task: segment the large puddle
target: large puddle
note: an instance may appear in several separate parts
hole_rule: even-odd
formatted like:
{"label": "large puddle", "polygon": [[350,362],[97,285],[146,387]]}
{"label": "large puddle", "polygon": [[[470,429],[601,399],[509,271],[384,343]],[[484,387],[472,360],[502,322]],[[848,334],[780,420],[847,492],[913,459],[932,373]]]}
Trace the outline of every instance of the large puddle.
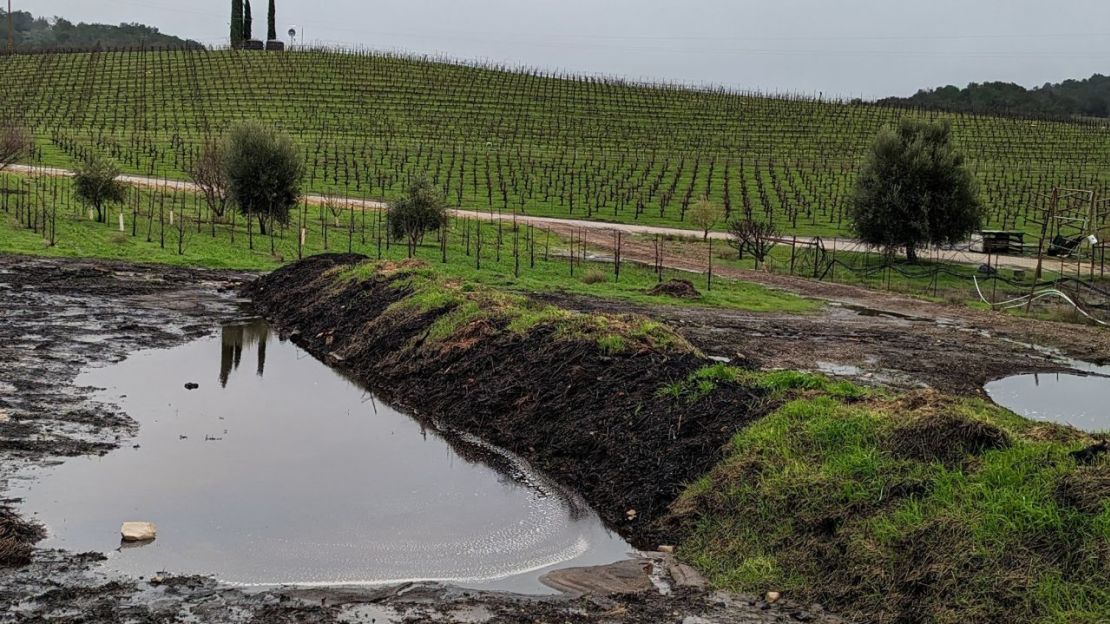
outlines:
{"label": "large puddle", "polygon": [[985,387],[986,391],[994,402],[1030,419],[1068,424],[1084,431],[1095,433],[1110,431],[1110,367],[1093,365],[1080,362],[1070,362],[1077,372],[1069,373],[1019,375],[992,382]]}
{"label": "large puddle", "polygon": [[[470,587],[537,593],[546,591],[537,578],[556,567],[606,564],[625,558],[632,548],[608,530],[579,498],[562,490],[518,458],[475,441],[443,435],[376,401],[371,394],[268,330],[262,320],[224,327],[220,335],[172,349],[136,353],[120,364],[84,372],[76,383],[105,389],[99,397],[118,404],[142,425],[135,440],[101,458],[72,458],[17,487],[12,495],[24,497],[24,508],[48,526],[50,537],[41,546],[108,553],[108,568],[130,575],[148,577],[162,571],[178,574],[205,574],[233,584],[370,585],[419,580],[451,582]],[[142,546],[120,548],[119,525],[130,520],[157,523],[157,540]],[[199,388],[187,391],[185,382],[198,382]]]}

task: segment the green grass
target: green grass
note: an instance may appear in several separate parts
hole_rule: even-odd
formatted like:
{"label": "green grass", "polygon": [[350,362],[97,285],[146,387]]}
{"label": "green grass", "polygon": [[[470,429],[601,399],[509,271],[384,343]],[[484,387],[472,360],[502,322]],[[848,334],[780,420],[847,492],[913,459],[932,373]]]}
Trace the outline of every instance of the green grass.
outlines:
{"label": "green grass", "polygon": [[[847,252],[827,246],[825,260],[817,264],[817,275],[822,281],[906,294],[931,302],[956,303],[987,311],[991,307],[980,298],[980,293],[990,301],[1006,301],[1028,295],[1032,286],[1034,271],[1002,267],[998,269],[999,281],[979,272],[979,265],[929,259],[925,252],[916,265],[899,258],[887,264],[879,254]],[[769,257],[758,269],[782,275],[791,274],[811,279],[815,274],[814,252],[800,243],[792,252],[789,242],[774,247]],[[1092,276],[1089,261],[1083,261],[1077,274],[1077,265],[1072,259],[1062,264],[1056,257],[1046,260],[1040,284],[1067,278],[1079,278],[1105,290],[1110,289],[1110,274],[1104,276],[1102,266],[1097,263]],[[1030,316],[1055,321],[1086,322],[1073,307],[1055,299],[1044,299],[1035,303]],[[663,243],[666,256],[679,255],[704,261],[708,250],[703,242],[686,237],[671,236]],[[749,256],[739,261],[736,250],[717,241],[713,248],[715,269],[757,270],[755,260]],[[633,240],[650,246],[656,238],[649,236],[636,236]],[[1083,299],[1098,302],[1103,298],[1090,291],[1083,291]],[[1024,308],[1009,310],[1014,314],[1024,314]],[[828,268],[828,262],[835,258],[835,266]],[[1072,291],[1075,286],[1065,285],[1065,290]],[[984,255],[981,262],[986,263],[988,258]]]}
{"label": "green grass", "polygon": [[[109,224],[96,223],[67,193],[69,180],[53,178],[19,179],[30,187],[29,195],[0,199],[0,252],[67,257],[86,257],[219,268],[268,270],[298,258],[296,224],[276,233],[271,254],[271,239],[254,234],[253,245],[240,216],[236,226],[218,224],[213,233],[206,211],[193,194],[134,189],[123,210],[124,232],[118,231],[119,207],[113,209]],[[446,276],[520,292],[562,292],[654,304],[679,304],[676,299],[646,294],[659,280],[650,269],[625,263],[618,282],[611,264],[569,261],[568,242],[538,229],[520,228],[516,243],[519,254],[519,276],[514,251],[514,234],[510,223],[501,224],[499,246],[497,224],[451,219],[447,236],[447,263],[443,262],[437,233],[430,234],[414,254]],[[347,252],[349,239],[351,250],[378,259],[399,260],[408,258],[407,246],[378,239],[382,226],[375,211],[321,215],[321,209],[312,205],[305,210],[306,235],[303,256],[330,251]],[[699,297],[693,304],[756,311],[810,312],[820,308],[817,302],[755,284],[719,279]],[[169,224],[171,210],[175,214],[174,225],[187,224],[179,254],[180,229]],[[482,250],[479,262],[477,227],[482,227]],[[0,175],[0,187],[20,178]],[[329,224],[327,250],[324,244],[324,224]],[[16,203],[26,201],[33,208],[29,210],[18,208]],[[27,228],[28,222],[37,224],[37,231]],[[56,229],[51,246],[51,223]],[[528,242],[534,236],[534,251]]]}
{"label": "green grass", "polygon": [[784,232],[827,236],[846,233],[845,210],[861,157],[880,128],[908,115],[951,120],[957,147],[965,153],[979,183],[991,226],[1036,231],[1028,217],[1047,205],[1044,196],[1054,186],[1108,191],[1110,153],[1109,126],[1094,122],[1050,122],[975,115],[912,112],[857,103],[823,102],[713,90],[680,89],[443,63],[391,55],[298,51],[281,54],[241,51],[134,51],[0,57],[0,70],[10,86],[0,94],[0,115],[25,119],[37,136],[39,164],[69,167],[88,151],[103,151],[132,173],[182,178],[206,136],[226,131],[232,123],[251,118],[286,129],[303,149],[312,190],[362,197],[395,198],[411,174],[428,172],[447,190],[452,202],[464,208],[677,226],[686,226],[686,207],[704,195],[734,211],[773,219]]}
{"label": "green grass", "polygon": [[[716,586],[744,592],[782,591],[789,598],[817,601],[863,622],[980,622],[1095,623],[1110,619],[1110,459],[1080,468],[1068,452],[1090,443],[1088,436],[1055,425],[1037,424],[983,401],[920,393],[902,397],[833,387],[822,377],[790,372],[752,373],[705,369],[707,377],[740,376],[774,390],[785,403],[771,415],[743,430],[732,439],[727,458],[684,493],[674,508],[691,531],[678,554],[706,572]],[[954,445],[961,448],[967,431],[987,431],[1006,442],[957,453],[958,462],[942,460]],[[925,456],[904,452],[907,442],[925,447]],[[1061,494],[1071,484],[1080,496]],[[967,429],[955,429],[942,424],[954,422]]]}
{"label": "green grass", "polygon": [[405,318],[426,313],[440,314],[431,326],[414,344],[436,347],[456,341],[467,341],[476,326],[525,336],[540,326],[550,328],[554,339],[593,342],[601,352],[609,355],[649,349],[675,354],[698,352],[689,343],[668,327],[641,316],[587,314],[537,302],[523,295],[509,292],[445,273],[427,262],[407,259],[403,262],[368,260],[339,273],[335,278],[339,283],[350,282],[385,281],[393,288],[403,289],[406,295],[384,311],[380,318],[388,322],[391,317]]}

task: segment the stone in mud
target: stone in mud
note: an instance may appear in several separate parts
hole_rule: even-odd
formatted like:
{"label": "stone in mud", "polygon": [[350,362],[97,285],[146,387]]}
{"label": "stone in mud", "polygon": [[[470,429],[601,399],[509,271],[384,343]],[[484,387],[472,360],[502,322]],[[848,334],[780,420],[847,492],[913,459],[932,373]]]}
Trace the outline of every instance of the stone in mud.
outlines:
{"label": "stone in mud", "polygon": [[708,581],[696,570],[688,565],[669,559],[667,562],[667,571],[676,586],[682,588],[692,588],[702,590],[708,588]]}
{"label": "stone in mud", "polygon": [[148,522],[138,522],[133,521],[129,522],[124,522],[121,528],[121,532],[122,540],[126,542],[142,542],[154,540],[156,536],[156,524]]}
{"label": "stone in mud", "polygon": [[542,584],[573,596],[589,595],[594,596],[605,596],[639,594],[654,591],[654,586],[649,575],[650,562],[630,559],[607,565],[587,567],[569,568],[552,571],[540,578]]}

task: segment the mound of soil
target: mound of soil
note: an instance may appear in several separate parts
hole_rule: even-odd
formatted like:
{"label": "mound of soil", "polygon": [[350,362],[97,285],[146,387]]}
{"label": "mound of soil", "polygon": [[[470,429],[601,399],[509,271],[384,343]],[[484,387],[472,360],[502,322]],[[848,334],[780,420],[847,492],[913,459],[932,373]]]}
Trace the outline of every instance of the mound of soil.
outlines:
{"label": "mound of soil", "polygon": [[898,457],[926,462],[939,462],[950,467],[960,466],[971,456],[976,456],[988,450],[1007,448],[1011,442],[1004,431],[993,425],[949,412],[938,412],[921,415],[893,430],[888,440],[890,450]]}
{"label": "mound of soil", "polygon": [[672,279],[659,284],[647,292],[651,295],[662,296],[684,299],[693,299],[700,298],[701,294],[690,281],[679,279]]}
{"label": "mound of soil", "polygon": [[1057,486],[1055,493],[1055,499],[1062,504],[1086,513],[1097,514],[1102,512],[1106,503],[1110,500],[1110,464],[1102,464],[1093,466],[1081,466],[1075,471],[1064,476]]}
{"label": "mound of soil", "polygon": [[686,484],[708,471],[720,458],[720,449],[736,430],[769,410],[759,391],[726,385],[695,404],[661,398],[657,390],[664,384],[684,378],[707,362],[695,355],[645,351],[616,355],[604,355],[595,343],[555,336],[551,328],[541,326],[523,336],[487,322],[475,323],[448,342],[421,347],[430,326],[448,310],[405,315],[382,313],[388,306],[406,296],[406,290],[383,276],[360,282],[336,283],[331,271],[365,259],[359,255],[318,256],[284,267],[248,286],[244,293],[253,298],[257,309],[306,350],[337,365],[391,401],[450,428],[471,433],[522,456],[549,475],[580,493],[609,525],[638,545],[649,546],[673,541],[674,536],[656,524]]}

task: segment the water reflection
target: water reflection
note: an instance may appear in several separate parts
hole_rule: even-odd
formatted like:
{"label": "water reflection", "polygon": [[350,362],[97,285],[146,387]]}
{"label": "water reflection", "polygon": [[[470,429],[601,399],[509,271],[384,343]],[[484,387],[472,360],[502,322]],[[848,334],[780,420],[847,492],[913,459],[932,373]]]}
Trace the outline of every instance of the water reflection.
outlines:
{"label": "water reflection", "polygon": [[990,383],[985,388],[992,401],[1030,419],[1067,424],[1082,430],[1095,433],[1110,431],[1110,410],[1107,406],[1107,399],[1110,395],[1110,369],[1077,362],[1079,370],[1074,373],[1034,374],[1014,376]]}
{"label": "water reflection", "polygon": [[[118,403],[141,424],[135,444],[100,457],[75,457],[13,493],[48,527],[50,538],[42,546],[111,553],[107,567],[133,576],[148,576],[163,570],[180,574],[210,574],[232,583],[318,585],[391,583],[428,579],[510,591],[541,592],[538,576],[555,567],[605,564],[623,558],[630,548],[607,530],[588,506],[514,456],[472,437],[443,435],[377,401],[372,394],[278,336],[259,320],[224,327],[217,336],[173,349],[136,353],[120,364],[83,373],[77,384],[106,388],[97,399]],[[128,519],[156,522],[159,538],[142,548],[119,550],[119,525]],[[235,374],[253,349],[256,375]],[[203,383],[219,351],[219,384]],[[183,389],[189,378],[203,381],[195,391]]]}
{"label": "water reflection", "polygon": [[244,323],[238,323],[224,326],[221,330],[221,351],[219,379],[221,387],[226,387],[231,372],[239,368],[244,349],[255,346],[257,351],[256,375],[260,377],[264,375],[266,356],[266,351],[270,336],[269,324],[262,319],[255,319]]}

